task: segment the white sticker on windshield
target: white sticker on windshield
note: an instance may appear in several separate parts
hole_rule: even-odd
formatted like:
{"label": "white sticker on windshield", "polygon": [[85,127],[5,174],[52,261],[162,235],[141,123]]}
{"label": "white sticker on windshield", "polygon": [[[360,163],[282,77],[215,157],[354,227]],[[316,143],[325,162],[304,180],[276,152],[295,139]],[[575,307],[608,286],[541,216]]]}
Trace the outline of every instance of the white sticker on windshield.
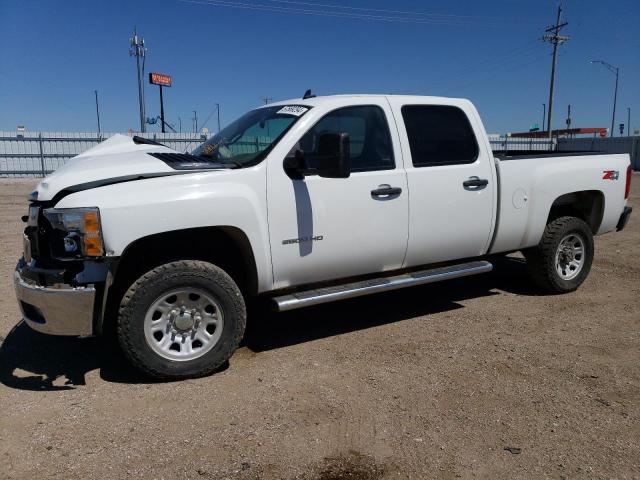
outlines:
{"label": "white sticker on windshield", "polygon": [[275,113],[280,114],[286,114],[293,115],[298,117],[302,115],[308,111],[309,109],[308,107],[292,105],[288,106],[286,106],[281,109],[277,112]]}

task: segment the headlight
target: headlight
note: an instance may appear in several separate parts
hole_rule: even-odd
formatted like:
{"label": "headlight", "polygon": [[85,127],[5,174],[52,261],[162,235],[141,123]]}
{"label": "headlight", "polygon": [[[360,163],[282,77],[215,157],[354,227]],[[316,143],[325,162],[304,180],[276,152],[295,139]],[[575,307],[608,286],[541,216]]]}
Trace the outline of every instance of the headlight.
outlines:
{"label": "headlight", "polygon": [[96,257],[104,255],[104,248],[101,229],[100,217],[98,208],[74,208],[72,209],[45,209],[43,213],[49,221],[54,229],[61,232],[62,239],[62,247],[60,253],[64,256],[91,256]]}

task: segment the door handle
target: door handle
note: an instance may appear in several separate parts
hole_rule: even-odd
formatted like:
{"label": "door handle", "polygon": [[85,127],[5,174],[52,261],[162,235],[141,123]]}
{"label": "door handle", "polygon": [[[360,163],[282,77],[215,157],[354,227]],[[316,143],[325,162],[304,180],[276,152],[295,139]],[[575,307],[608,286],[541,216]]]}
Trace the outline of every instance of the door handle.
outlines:
{"label": "door handle", "polygon": [[402,194],[402,189],[399,187],[392,187],[389,185],[384,184],[379,186],[378,188],[371,191],[371,195],[374,197],[389,196],[396,196]]}
{"label": "door handle", "polygon": [[477,176],[473,176],[463,182],[463,188],[471,190],[479,190],[484,189],[488,185],[489,181],[486,179],[481,179]]}

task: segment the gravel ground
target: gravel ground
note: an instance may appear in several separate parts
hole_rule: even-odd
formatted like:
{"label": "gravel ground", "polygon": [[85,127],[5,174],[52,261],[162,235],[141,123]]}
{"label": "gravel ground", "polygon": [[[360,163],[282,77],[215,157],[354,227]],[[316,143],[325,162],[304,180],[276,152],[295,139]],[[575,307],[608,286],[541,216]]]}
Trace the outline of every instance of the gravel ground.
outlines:
{"label": "gravel ground", "polygon": [[224,370],[207,378],[173,383],[151,383],[131,370],[118,352],[101,340],[46,337],[21,324],[10,278],[21,249],[21,215],[26,213],[26,196],[35,182],[27,180],[0,180],[0,293],[0,406],[0,478],[120,478],[345,479],[363,480],[397,478],[640,478],[640,206],[640,175],[635,174],[631,202],[637,209],[625,231],[597,238],[593,272],[579,291],[563,296],[542,296],[528,284],[521,259],[502,261],[491,274],[296,311],[287,314],[255,313],[247,339]]}

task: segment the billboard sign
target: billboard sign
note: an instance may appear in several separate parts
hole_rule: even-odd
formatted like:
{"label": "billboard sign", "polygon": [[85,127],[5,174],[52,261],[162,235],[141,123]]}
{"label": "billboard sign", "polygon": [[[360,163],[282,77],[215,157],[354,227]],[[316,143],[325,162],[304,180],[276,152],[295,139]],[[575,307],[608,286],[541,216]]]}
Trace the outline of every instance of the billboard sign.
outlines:
{"label": "billboard sign", "polygon": [[149,72],[149,82],[152,84],[158,85],[166,87],[171,87],[172,83],[172,77],[166,74],[153,72]]}

